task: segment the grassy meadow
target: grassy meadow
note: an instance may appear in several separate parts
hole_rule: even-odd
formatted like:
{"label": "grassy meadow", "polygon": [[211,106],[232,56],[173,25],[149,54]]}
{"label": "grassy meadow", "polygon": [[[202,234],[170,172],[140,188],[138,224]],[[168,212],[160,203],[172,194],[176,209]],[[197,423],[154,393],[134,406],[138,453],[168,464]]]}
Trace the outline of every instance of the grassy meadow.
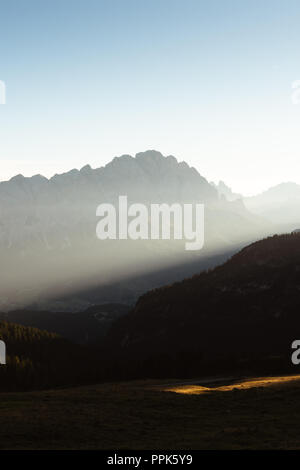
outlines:
{"label": "grassy meadow", "polygon": [[141,381],[122,383],[113,383],[67,389],[17,393],[0,393],[0,449],[7,449],[186,449],[300,449],[300,378],[289,381],[283,380],[266,385],[258,381],[251,387],[218,386],[194,392],[183,393],[174,386],[157,381]]}

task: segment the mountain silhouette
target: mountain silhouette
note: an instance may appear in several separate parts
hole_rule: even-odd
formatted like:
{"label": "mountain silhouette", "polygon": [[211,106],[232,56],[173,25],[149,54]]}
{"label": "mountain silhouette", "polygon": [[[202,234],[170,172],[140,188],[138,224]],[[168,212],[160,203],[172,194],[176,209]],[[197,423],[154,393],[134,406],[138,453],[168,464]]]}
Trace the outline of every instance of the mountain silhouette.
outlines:
{"label": "mountain silhouette", "polygon": [[[18,175],[8,181],[0,183],[0,256],[6,267],[0,287],[0,310],[5,311],[30,305],[40,309],[50,309],[58,303],[58,310],[83,310],[102,300],[93,296],[96,290],[103,292],[104,286],[111,292],[110,296],[104,294],[106,302],[119,302],[132,303],[140,294],[148,289],[199,271],[203,257],[211,257],[210,265],[214,265],[213,257],[222,253],[232,253],[239,247],[264,235],[274,233],[274,226],[248,211],[241,200],[229,201],[220,197],[217,190],[195,169],[171,156],[164,157],[160,152],[150,150],[134,156],[124,155],[114,159],[104,167],[93,169],[88,165],[79,170],[75,169],[48,179],[38,174],[29,178]],[[99,241],[96,237],[96,207],[102,203],[116,204],[120,195],[126,195],[129,203],[201,203],[205,204],[205,247],[200,252],[190,253],[185,252],[183,240],[116,240]],[[161,272],[172,265],[176,271],[175,275],[149,283],[142,276],[149,272]],[[121,282],[122,287],[120,295],[111,291],[110,287]],[[190,272],[181,271],[179,266],[192,262]],[[127,278],[135,280],[126,283]],[[192,264],[197,260],[197,268]]]}

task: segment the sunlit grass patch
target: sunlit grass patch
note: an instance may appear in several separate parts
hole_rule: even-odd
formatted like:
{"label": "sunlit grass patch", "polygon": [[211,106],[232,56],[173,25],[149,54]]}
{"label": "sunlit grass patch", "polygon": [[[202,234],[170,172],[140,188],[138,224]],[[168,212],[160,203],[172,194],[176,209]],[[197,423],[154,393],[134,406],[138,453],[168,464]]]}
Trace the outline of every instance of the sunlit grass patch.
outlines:
{"label": "sunlit grass patch", "polygon": [[292,376],[266,377],[251,379],[247,379],[242,381],[238,381],[234,383],[229,385],[213,386],[208,387],[195,384],[181,385],[171,386],[161,389],[165,391],[183,394],[201,394],[209,392],[222,392],[238,390],[242,390],[261,387],[268,387],[274,385],[282,385],[289,382],[294,381],[300,381],[300,375],[296,375]]}

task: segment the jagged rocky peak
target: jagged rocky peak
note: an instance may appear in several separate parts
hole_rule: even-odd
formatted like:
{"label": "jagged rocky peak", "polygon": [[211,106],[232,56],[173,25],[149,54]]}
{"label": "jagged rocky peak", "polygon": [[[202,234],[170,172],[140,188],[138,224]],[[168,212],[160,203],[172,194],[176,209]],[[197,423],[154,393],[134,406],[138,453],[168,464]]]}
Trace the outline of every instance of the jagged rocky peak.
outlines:
{"label": "jagged rocky peak", "polygon": [[120,166],[120,167],[124,167],[127,165],[132,165],[130,164],[134,163],[134,159],[131,155],[127,154],[123,154],[123,155],[114,157],[112,161],[111,161],[105,165],[104,169],[108,169],[113,168]]}
{"label": "jagged rocky peak", "polygon": [[[148,150],[146,151],[137,153],[134,157],[128,154],[124,154],[120,156],[115,158],[105,166],[105,169],[118,168],[130,168],[134,167],[139,168],[144,168],[152,166],[154,169],[162,165],[166,164],[167,161],[170,161],[168,157],[164,157],[160,152],[153,150]],[[177,164],[177,160],[175,159],[175,160]]]}
{"label": "jagged rocky peak", "polygon": [[135,157],[138,161],[139,159],[148,160],[159,161],[164,159],[167,158],[163,156],[161,152],[154,150],[145,150],[147,151],[137,153]]}
{"label": "jagged rocky peak", "polygon": [[93,171],[90,165],[88,164],[84,166],[80,169],[80,173],[91,173]]}
{"label": "jagged rocky peak", "polygon": [[172,172],[184,174],[184,172],[189,172],[190,175],[195,174],[199,177],[201,176],[198,171],[194,168],[189,166],[185,161],[178,162],[177,158],[172,155],[164,156],[161,152],[154,150],[149,150],[137,153],[134,160],[138,163],[140,167],[146,170],[154,169],[152,171],[157,171],[160,176],[160,171]]}
{"label": "jagged rocky peak", "polygon": [[34,181],[48,181],[48,179],[44,176],[40,174],[36,174],[31,177]]}
{"label": "jagged rocky peak", "polygon": [[147,168],[148,169],[152,168],[156,171],[163,168],[170,170],[174,169],[179,167],[178,161],[173,155],[165,156],[160,152],[155,150],[148,150],[143,152],[137,153],[135,157],[136,162],[143,168]]}
{"label": "jagged rocky peak", "polygon": [[9,181],[14,182],[23,181],[25,179],[24,175],[20,174],[18,174],[16,175],[9,180]]}
{"label": "jagged rocky peak", "polygon": [[213,182],[210,184],[215,188],[216,188],[220,197],[223,198],[225,197],[226,200],[231,201],[235,201],[241,199],[242,199],[243,196],[241,194],[233,192],[231,188],[221,180],[220,180],[218,184],[217,185]]}

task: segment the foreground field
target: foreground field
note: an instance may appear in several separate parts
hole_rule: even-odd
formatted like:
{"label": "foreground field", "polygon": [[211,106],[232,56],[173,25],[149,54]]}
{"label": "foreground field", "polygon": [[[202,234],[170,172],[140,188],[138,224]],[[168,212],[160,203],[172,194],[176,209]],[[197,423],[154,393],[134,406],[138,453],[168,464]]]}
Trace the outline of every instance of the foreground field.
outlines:
{"label": "foreground field", "polygon": [[4,393],[0,395],[0,449],[206,449],[247,449],[251,448],[266,449],[300,449],[300,377],[283,378],[279,380],[257,379],[249,386],[226,384],[206,385],[199,395],[199,383],[197,392],[182,393],[180,389],[194,388],[190,385],[182,385],[166,386],[162,383],[150,381],[102,385],[61,390],[20,393]]}

